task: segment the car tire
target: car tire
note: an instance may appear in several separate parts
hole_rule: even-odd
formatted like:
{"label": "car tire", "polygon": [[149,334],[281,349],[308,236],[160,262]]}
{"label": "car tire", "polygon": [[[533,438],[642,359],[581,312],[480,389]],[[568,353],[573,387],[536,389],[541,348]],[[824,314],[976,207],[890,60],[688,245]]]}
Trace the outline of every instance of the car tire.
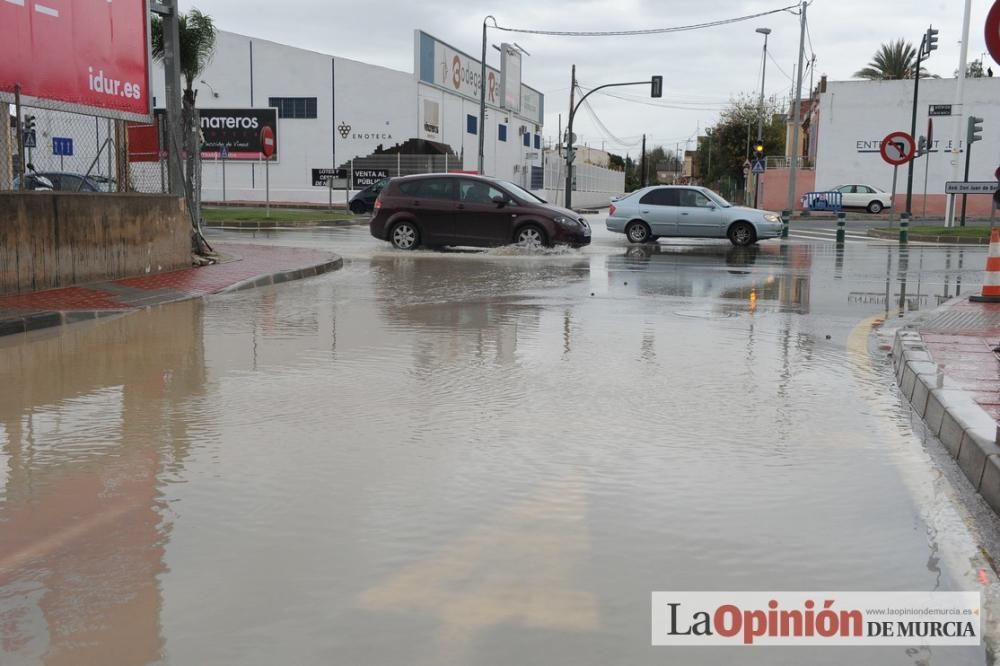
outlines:
{"label": "car tire", "polygon": [[884,207],[881,202],[876,200],[869,203],[867,207],[867,211],[872,214],[878,214],[882,211]]}
{"label": "car tire", "polygon": [[651,241],[652,237],[652,233],[648,225],[642,221],[634,221],[627,224],[625,228],[625,234],[630,243],[646,243]]}
{"label": "car tire", "polygon": [[350,203],[350,210],[353,214],[357,215],[361,215],[367,212],[367,208],[365,204],[359,201],[355,201]]}
{"label": "car tire", "polygon": [[757,240],[756,231],[752,224],[745,222],[738,222],[730,226],[727,235],[731,243],[737,247],[744,247],[755,244]]}
{"label": "car tire", "polygon": [[534,224],[528,224],[517,229],[514,238],[514,244],[525,248],[548,247],[549,243],[544,229]]}
{"label": "car tire", "polygon": [[420,235],[419,230],[413,222],[407,221],[403,221],[394,225],[390,231],[389,236],[389,240],[395,249],[407,251],[416,249],[419,245],[420,241]]}

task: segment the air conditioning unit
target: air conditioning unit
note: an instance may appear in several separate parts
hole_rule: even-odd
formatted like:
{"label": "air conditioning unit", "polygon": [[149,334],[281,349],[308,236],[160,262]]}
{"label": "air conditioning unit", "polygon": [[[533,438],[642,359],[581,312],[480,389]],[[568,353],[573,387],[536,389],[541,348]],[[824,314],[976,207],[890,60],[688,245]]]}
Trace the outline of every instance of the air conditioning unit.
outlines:
{"label": "air conditioning unit", "polygon": [[528,133],[528,129],[527,126],[521,125],[518,132],[519,136]]}

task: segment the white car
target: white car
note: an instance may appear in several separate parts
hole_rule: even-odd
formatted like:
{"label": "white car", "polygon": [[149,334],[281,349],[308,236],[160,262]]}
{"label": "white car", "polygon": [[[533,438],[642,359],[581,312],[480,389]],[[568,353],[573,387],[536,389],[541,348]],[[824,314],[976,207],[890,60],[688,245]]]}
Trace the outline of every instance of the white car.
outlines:
{"label": "white car", "polygon": [[869,213],[878,214],[884,209],[892,208],[892,196],[880,188],[868,185],[858,184],[838,186],[824,191],[831,192],[840,192],[842,196],[842,208],[865,208]]}
{"label": "white car", "polygon": [[662,237],[728,238],[735,246],[751,245],[759,240],[780,237],[783,225],[780,216],[776,213],[750,208],[734,206],[712,190],[694,186],[653,186],[638,190],[622,198],[613,200],[606,223],[608,230],[624,234],[631,243],[653,242]]}

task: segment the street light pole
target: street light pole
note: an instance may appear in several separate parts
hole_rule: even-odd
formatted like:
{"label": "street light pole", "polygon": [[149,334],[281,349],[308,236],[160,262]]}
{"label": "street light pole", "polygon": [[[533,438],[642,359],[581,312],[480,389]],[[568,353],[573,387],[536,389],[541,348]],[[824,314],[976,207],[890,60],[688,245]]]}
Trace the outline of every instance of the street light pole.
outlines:
{"label": "street light pole", "polygon": [[[770,28],[757,28],[756,32],[764,35],[762,75],[761,88],[759,100],[759,111],[757,135],[757,139],[758,145],[762,145],[763,137],[764,105],[764,99],[766,75],[767,50],[768,36],[772,32]],[[754,207],[757,207],[760,187],[760,175],[756,173],[755,178]]]}
{"label": "street light pole", "polygon": [[483,19],[482,34],[481,66],[479,118],[478,137],[478,159],[477,168],[479,175],[484,175],[484,153],[485,131],[486,83],[486,64],[487,42],[487,21],[492,20],[495,28],[497,24],[496,20],[492,15],[488,15]]}

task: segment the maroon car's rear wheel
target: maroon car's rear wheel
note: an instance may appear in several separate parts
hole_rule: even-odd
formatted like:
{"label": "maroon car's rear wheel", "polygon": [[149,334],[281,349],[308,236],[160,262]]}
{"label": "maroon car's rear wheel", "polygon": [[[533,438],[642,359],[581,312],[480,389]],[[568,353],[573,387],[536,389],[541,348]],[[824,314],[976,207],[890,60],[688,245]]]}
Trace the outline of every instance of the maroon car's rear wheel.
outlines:
{"label": "maroon car's rear wheel", "polygon": [[413,250],[418,246],[420,237],[418,228],[411,222],[406,221],[395,224],[389,234],[390,241],[394,247],[400,250]]}
{"label": "maroon car's rear wheel", "polygon": [[532,248],[545,247],[549,244],[544,230],[536,225],[530,224],[519,228],[515,235],[514,242],[519,246]]}

